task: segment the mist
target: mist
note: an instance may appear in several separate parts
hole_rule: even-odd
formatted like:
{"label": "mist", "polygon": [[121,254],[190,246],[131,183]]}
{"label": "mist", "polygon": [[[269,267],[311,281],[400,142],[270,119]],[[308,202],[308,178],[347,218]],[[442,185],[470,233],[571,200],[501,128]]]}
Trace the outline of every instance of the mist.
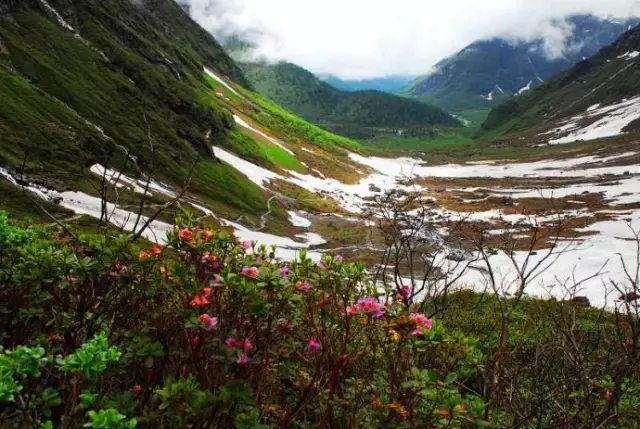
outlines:
{"label": "mist", "polygon": [[441,2],[418,0],[397,0],[393,2],[374,0],[181,0],[189,5],[192,18],[218,38],[239,35],[256,46],[255,55],[273,61],[291,61],[319,74],[331,74],[344,79],[361,79],[399,74],[417,75],[427,73],[437,61],[458,51],[475,40],[499,37],[512,41],[544,40],[544,52],[551,57],[560,57],[573,48],[566,43],[572,29],[566,18],[574,14],[592,14],[604,17],[618,17],[623,18],[640,15],[640,0],[542,0],[534,1],[512,0],[452,0]]}

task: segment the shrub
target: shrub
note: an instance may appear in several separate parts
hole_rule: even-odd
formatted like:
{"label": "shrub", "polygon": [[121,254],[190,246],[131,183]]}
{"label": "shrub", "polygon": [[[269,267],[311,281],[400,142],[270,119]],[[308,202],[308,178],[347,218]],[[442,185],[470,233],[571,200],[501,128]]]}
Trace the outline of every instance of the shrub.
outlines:
{"label": "shrub", "polygon": [[165,246],[135,244],[124,236],[81,236],[78,240],[53,232],[15,241],[2,252],[0,319],[4,333],[2,342],[9,348],[0,355],[0,417],[11,426],[122,428],[159,426],[164,427],[419,427],[475,426],[483,420],[483,398],[462,388],[462,381],[481,371],[482,358],[473,340],[421,314],[415,314],[393,293],[380,290],[368,280],[364,265],[345,262],[340,255],[327,254],[315,263],[302,250],[298,259],[284,263],[274,258],[274,249],[239,241],[224,230],[204,231],[187,219],[179,219]]}

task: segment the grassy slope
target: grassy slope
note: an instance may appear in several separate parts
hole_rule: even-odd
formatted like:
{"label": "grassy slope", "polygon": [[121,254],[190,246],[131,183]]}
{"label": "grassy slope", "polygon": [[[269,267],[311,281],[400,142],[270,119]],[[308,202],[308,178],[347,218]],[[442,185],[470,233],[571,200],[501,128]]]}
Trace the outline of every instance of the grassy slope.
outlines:
{"label": "grassy slope", "polygon": [[[88,1],[75,7],[58,9],[88,43],[84,42],[40,10],[25,3],[11,10],[9,18],[0,28],[0,165],[19,170],[26,156],[25,174],[50,186],[75,189],[94,194],[99,186],[98,179],[86,170],[89,165],[99,162],[134,175],[151,172],[155,178],[180,188],[193,167],[189,191],[216,212],[229,218],[244,215],[255,218],[267,211],[268,194],[229,165],[211,157],[209,144],[218,144],[249,160],[273,170],[288,169],[305,172],[306,168],[291,154],[260,136],[234,124],[232,112],[240,113],[268,134],[292,144],[316,145],[324,149],[316,166],[335,170],[334,177],[356,180],[345,150],[364,152],[357,142],[330,133],[299,118],[237,83],[246,83],[241,73],[216,43],[208,46],[209,35],[197,26],[168,0],[147,0],[144,7],[136,7],[127,0]],[[224,100],[211,87],[223,88],[202,72],[204,64],[237,88],[241,97],[224,88]],[[15,193],[1,206],[21,215],[29,212]],[[272,214],[276,229],[288,224],[285,208],[274,203]],[[121,201],[133,206],[138,195],[121,195]],[[289,189],[288,194],[297,195],[301,190]],[[126,156],[125,151],[137,158],[137,163]],[[153,197],[149,203],[162,203]]]}
{"label": "grassy slope", "polygon": [[640,93],[640,70],[635,62],[617,57],[628,52],[640,49],[640,26],[622,35],[616,43],[601,50],[598,54],[555,76],[540,87],[521,97],[512,99],[494,109],[483,125],[483,129],[491,136],[500,136],[549,121],[555,121],[563,117],[582,112],[588,107],[597,103],[606,104]]}
{"label": "grassy slope", "polygon": [[341,134],[356,137],[366,137],[401,128],[423,130],[435,125],[452,126],[459,125],[451,116],[439,109],[415,101],[376,91],[367,91],[347,92],[332,87],[301,67],[287,63],[280,63],[275,65],[255,64],[244,64],[243,68],[247,77],[259,93],[289,110],[314,123]]}

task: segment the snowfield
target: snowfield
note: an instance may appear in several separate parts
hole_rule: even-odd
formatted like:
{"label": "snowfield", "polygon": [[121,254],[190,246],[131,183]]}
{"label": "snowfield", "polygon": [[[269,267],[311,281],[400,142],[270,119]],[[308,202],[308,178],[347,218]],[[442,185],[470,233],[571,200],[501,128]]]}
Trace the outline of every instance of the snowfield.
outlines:
{"label": "snowfield", "polygon": [[[397,189],[430,193],[418,184],[407,184],[406,179],[435,178],[463,178],[522,179],[544,178],[581,179],[580,184],[560,185],[542,181],[542,188],[510,187],[481,188],[490,195],[509,196],[514,199],[564,197],[574,200],[584,193],[600,193],[609,204],[607,221],[597,221],[587,207],[565,212],[562,217],[593,218],[593,223],[579,231],[594,233],[579,239],[560,242],[569,252],[552,256],[533,273],[528,294],[549,295],[548,286],[554,285],[553,296],[562,297],[569,292],[559,285],[579,284],[579,294],[587,296],[594,305],[612,305],[612,295],[607,297],[606,291],[611,289],[611,280],[624,284],[625,278],[620,257],[634,268],[637,260],[636,247],[630,225],[640,229],[640,209],[615,210],[616,205],[640,203],[640,165],[625,160],[637,154],[631,152],[605,157],[591,156],[530,162],[481,161],[465,164],[430,165],[410,157],[394,158],[366,157],[351,152],[348,157],[369,172],[355,184],[344,184],[337,180],[289,171],[279,174],[256,165],[218,147],[213,147],[215,155],[269,193],[272,180],[282,180],[316,193],[330,196],[347,211],[358,214],[366,207],[367,199],[385,191]],[[240,240],[252,240],[277,248],[276,255],[283,258],[294,258],[299,250],[326,243],[324,238],[312,232],[285,237],[254,230],[218,216],[202,204],[189,201],[194,207],[233,229]],[[531,222],[531,217],[523,214],[504,214],[495,209],[457,213],[435,205],[432,212],[442,218],[454,221],[463,219],[468,222],[492,222],[498,219],[512,232],[517,231],[521,223]],[[80,214],[85,214],[98,218],[102,215],[100,198],[77,192],[58,192],[31,186],[30,190],[47,199],[61,198],[60,204]],[[505,292],[514,292],[517,275],[512,261],[521,263],[526,256],[526,252],[515,252],[512,257],[501,252],[488,257]],[[126,186],[139,193],[143,192],[146,183],[95,164],[91,170],[119,186]],[[458,286],[479,288],[489,280],[481,261],[476,261],[462,273]],[[136,215],[107,203],[108,221],[129,231],[134,229]],[[172,225],[155,220],[145,235],[147,239],[163,242]],[[300,228],[312,228],[312,223],[303,212],[288,211],[290,224]],[[637,105],[629,99],[624,106],[595,106],[588,112],[617,112]],[[161,193],[169,197],[177,195],[174,190],[158,182],[150,182],[149,191]],[[542,260],[550,250],[539,250],[532,258],[529,267]],[[532,221],[539,225],[558,219],[553,216],[539,216]],[[7,170],[0,170],[0,175],[16,185],[15,180]],[[495,235],[503,234],[505,226],[497,227],[488,234]],[[311,251],[308,255],[317,260],[322,256],[320,251]],[[475,188],[461,187],[453,190],[473,193]],[[486,200],[486,197],[466,202]],[[601,183],[606,177],[606,187]],[[612,165],[616,163],[631,165]]]}
{"label": "snowfield", "polygon": [[[561,144],[574,142],[580,140],[592,140],[607,137],[617,136],[623,133],[623,129],[632,122],[640,118],[640,97],[636,97],[614,104],[602,107],[597,104],[588,108],[583,114],[577,115],[567,120],[564,125],[551,131],[550,133],[561,134],[570,132],[562,137],[549,140],[548,144]],[[580,128],[579,122],[587,119],[596,119],[594,122],[587,126]]]}

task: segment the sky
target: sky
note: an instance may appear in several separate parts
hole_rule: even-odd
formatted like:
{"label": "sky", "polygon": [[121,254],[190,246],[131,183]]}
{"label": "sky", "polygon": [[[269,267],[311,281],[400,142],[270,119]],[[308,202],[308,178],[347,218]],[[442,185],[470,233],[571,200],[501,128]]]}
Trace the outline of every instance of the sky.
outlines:
{"label": "sky", "polygon": [[529,40],[543,38],[548,56],[561,56],[571,28],[564,19],[571,14],[590,13],[598,15],[619,17],[640,16],[640,0],[396,0],[392,1],[372,0],[181,0],[189,3],[191,16],[202,26],[217,37],[238,34],[255,44],[258,56],[274,61],[289,61],[302,66],[317,74],[331,74],[344,79],[361,79],[400,74],[417,75],[427,73],[436,62],[455,53],[473,41],[500,36],[509,40]]}

